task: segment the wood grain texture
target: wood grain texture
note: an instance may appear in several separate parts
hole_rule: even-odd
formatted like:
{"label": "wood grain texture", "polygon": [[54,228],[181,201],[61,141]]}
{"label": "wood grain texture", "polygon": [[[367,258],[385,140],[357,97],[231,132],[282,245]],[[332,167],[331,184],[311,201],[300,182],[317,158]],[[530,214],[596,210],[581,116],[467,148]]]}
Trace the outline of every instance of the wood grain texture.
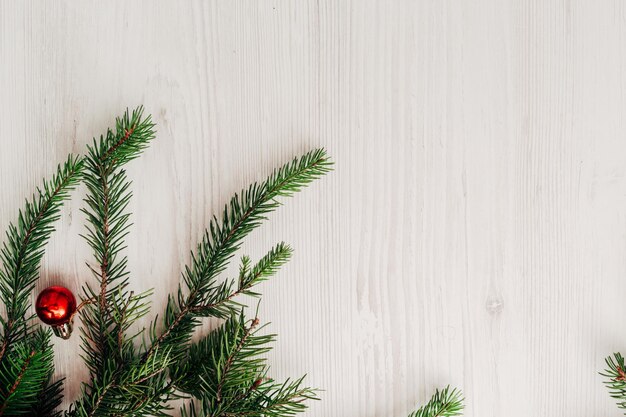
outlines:
{"label": "wood grain texture", "polygon": [[[275,280],[265,284],[261,316],[280,337],[270,359],[277,378],[308,373],[310,384],[326,389],[308,416],[401,417],[447,382],[465,389],[468,417],[620,416],[597,376],[606,355],[626,347],[626,331],[621,326],[626,313],[626,68],[626,5],[621,1],[453,0],[341,1],[66,1],[0,1],[0,228],[4,230],[35,185],[69,152],[80,152],[125,109],[143,103],[158,123],[158,140],[128,171],[134,181],[133,228],[128,244],[133,286],[155,288],[153,313],[160,311],[210,216],[221,208],[231,194],[294,155],[324,145],[336,161],[336,172],[290,201],[245,245],[245,252],[257,258],[277,240],[293,244],[297,254]],[[81,239],[80,190],[67,209],[46,255],[39,288],[58,282],[77,289],[90,277],[84,264],[90,253]],[[66,400],[74,399],[86,374],[78,359],[79,341],[55,341],[58,375],[67,377]]]}

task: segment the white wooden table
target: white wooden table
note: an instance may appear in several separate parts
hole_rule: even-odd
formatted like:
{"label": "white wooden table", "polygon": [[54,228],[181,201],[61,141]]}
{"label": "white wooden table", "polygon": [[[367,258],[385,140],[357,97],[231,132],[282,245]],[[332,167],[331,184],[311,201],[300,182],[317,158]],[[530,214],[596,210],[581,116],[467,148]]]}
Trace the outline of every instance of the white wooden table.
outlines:
{"label": "white wooden table", "polygon": [[[208,220],[233,193],[297,153],[324,145],[336,161],[336,171],[285,205],[244,247],[254,258],[282,239],[296,248],[295,258],[275,279],[265,285],[261,316],[280,337],[270,358],[275,377],[308,375],[309,384],[325,389],[323,401],[312,404],[308,416],[401,417],[440,386],[450,383],[466,391],[468,417],[619,416],[598,375],[606,355],[626,347],[626,62],[626,3],[622,1],[366,1],[204,1],[188,2],[0,1],[0,229],[4,230],[31,191],[70,152],[79,153],[125,109],[142,103],[158,122],[158,141],[128,170],[134,181],[133,227],[128,254],[136,288],[155,287],[153,313],[160,311]],[[81,189],[67,208],[45,258],[39,288],[58,282],[76,289],[91,278],[84,264],[90,253],[82,240]],[[86,373],[78,357],[79,339],[55,342],[58,375],[67,376],[66,400],[75,398]]]}

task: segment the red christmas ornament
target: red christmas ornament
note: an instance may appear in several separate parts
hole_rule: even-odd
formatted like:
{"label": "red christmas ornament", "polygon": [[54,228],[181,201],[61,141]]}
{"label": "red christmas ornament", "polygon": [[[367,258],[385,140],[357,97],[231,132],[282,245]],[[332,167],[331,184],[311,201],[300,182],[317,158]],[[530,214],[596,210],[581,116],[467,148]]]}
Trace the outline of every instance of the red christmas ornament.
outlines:
{"label": "red christmas ornament", "polygon": [[43,290],[39,295],[36,301],[36,312],[39,318],[45,323],[51,326],[55,334],[64,339],[68,339],[71,334],[73,317],[77,307],[75,298],[72,292],[67,288],[60,286],[52,286]]}

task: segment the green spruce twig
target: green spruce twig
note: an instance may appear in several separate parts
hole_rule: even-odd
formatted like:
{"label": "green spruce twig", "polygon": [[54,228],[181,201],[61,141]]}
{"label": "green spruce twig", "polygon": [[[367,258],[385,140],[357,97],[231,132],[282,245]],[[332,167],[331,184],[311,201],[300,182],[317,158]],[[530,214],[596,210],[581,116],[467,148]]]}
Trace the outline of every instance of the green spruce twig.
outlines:
{"label": "green spruce twig", "polygon": [[51,382],[54,369],[52,358],[52,349],[49,343],[50,333],[31,328],[28,323],[33,316],[26,316],[31,304],[29,298],[39,276],[39,268],[44,252],[44,248],[54,230],[53,223],[60,218],[60,210],[69,193],[80,180],[83,167],[83,162],[81,158],[70,155],[64,164],[60,165],[50,181],[45,181],[19,213],[17,223],[9,225],[5,241],[0,252],[1,267],[0,272],[0,300],[6,308],[6,316],[0,316],[2,335],[0,342],[0,415],[29,415],[54,416],[53,408],[60,402],[62,381]]}
{"label": "green spruce twig", "polygon": [[88,284],[83,287],[85,300],[92,300],[81,312],[83,324],[81,328],[84,358],[91,375],[91,380],[84,384],[83,396],[73,404],[71,414],[79,416],[114,415],[161,415],[169,394],[164,388],[166,377],[163,372],[170,363],[167,353],[156,355],[148,361],[139,364],[136,339],[141,334],[127,335],[128,331],[137,320],[148,313],[147,292],[136,295],[128,289],[127,258],[121,253],[125,248],[124,240],[130,226],[130,214],[126,210],[131,198],[130,184],[122,167],[128,162],[138,157],[155,136],[154,129],[150,116],[144,118],[142,107],[132,112],[128,112],[116,121],[116,127],[90,146],[85,160],[85,181],[88,192],[83,210],[88,222],[87,233],[83,236],[93,250],[96,266],[89,266],[99,285],[95,288]]}
{"label": "green spruce twig", "polygon": [[[85,181],[88,191],[85,212],[89,225],[85,238],[93,250],[97,265],[90,267],[98,282],[98,288],[84,286],[84,299],[92,301],[81,312],[84,359],[91,374],[90,382],[84,384],[82,397],[74,403],[69,413],[73,416],[120,415],[127,416],[166,415],[169,399],[178,397],[179,367],[188,361],[190,352],[198,346],[189,342],[202,317],[231,318],[241,313],[241,305],[235,298],[240,295],[259,296],[252,288],[272,275],[290,258],[291,248],[283,243],[279,244],[253,266],[247,257],[243,257],[238,279],[217,280],[245,237],[265,219],[265,215],[279,206],[277,198],[295,193],[330,169],[330,163],[323,150],[313,151],[275,171],[265,182],[253,185],[232,199],[221,220],[214,218],[196,254],[192,256],[192,265],[185,270],[178,296],[169,298],[165,316],[165,329],[157,333],[157,321],[151,326],[150,343],[147,347],[137,346],[134,340],[142,334],[126,335],[133,322],[148,312],[146,293],[136,296],[128,290],[128,273],[123,255],[124,240],[130,224],[129,215],[125,210],[131,197],[129,185],[121,166],[138,155],[154,136],[152,122],[138,110],[118,120],[116,128],[91,146],[85,159]],[[235,409],[231,389],[241,381],[243,371],[247,379],[255,376],[252,386],[266,371],[256,368],[257,361],[239,361],[240,354],[248,351],[251,341],[270,339],[250,336],[242,339],[238,349],[234,349],[214,388],[203,383],[205,394],[196,393],[201,401],[210,401],[212,393],[219,397],[219,404],[230,404],[229,409]],[[258,384],[250,398],[263,391],[268,415],[274,415],[271,410],[303,409],[302,400],[313,396],[308,388],[300,387],[302,380],[284,385]],[[222,344],[218,351],[225,352],[229,345]],[[246,378],[245,390],[251,390]]]}
{"label": "green spruce twig", "polygon": [[53,223],[59,219],[59,213],[64,201],[68,198],[70,192],[79,181],[83,165],[83,159],[70,155],[65,163],[57,168],[57,172],[50,181],[44,181],[43,185],[19,213],[17,224],[10,224],[7,233],[7,240],[0,251],[0,256],[3,266],[0,270],[0,300],[6,307],[6,317],[0,317],[3,332],[0,347],[0,361],[4,356],[10,343],[20,341],[28,334],[26,313],[29,307],[28,299],[39,275],[39,266],[44,253],[44,247],[54,230]]}
{"label": "green spruce twig", "polygon": [[463,406],[463,402],[462,393],[456,389],[451,389],[449,386],[441,390],[437,390],[428,403],[409,415],[409,417],[448,417],[459,416],[462,414]]}
{"label": "green spruce twig", "polygon": [[[626,410],[626,368],[624,358],[620,353],[614,353],[613,356],[607,357],[606,360],[607,369],[600,374],[606,378],[604,382],[605,386],[607,387],[612,398],[616,399],[618,408]],[[626,415],[626,411],[623,413]]]}
{"label": "green spruce twig", "polygon": [[[276,273],[291,256],[293,249],[281,242],[254,264],[247,255],[242,257],[238,277],[226,280],[220,277],[247,236],[255,229],[280,205],[279,199],[292,195],[329,171],[332,164],[323,149],[311,151],[276,170],[263,182],[253,184],[232,198],[219,219],[214,217],[183,275],[177,294],[168,298],[162,329],[157,319],[151,324],[148,340],[142,339],[142,331],[130,333],[137,320],[149,313],[148,292],[136,294],[130,290],[124,241],[130,226],[130,214],[126,211],[131,198],[130,185],[122,166],[140,155],[155,136],[152,120],[140,108],[117,119],[115,128],[89,146],[86,158],[71,157],[26,205],[15,225],[10,225],[6,242],[0,251],[0,300],[6,305],[6,317],[0,317],[0,416],[27,416],[60,417],[59,407],[62,397],[62,381],[53,381],[53,357],[49,331],[29,327],[29,298],[38,276],[39,265],[63,201],[82,176],[88,191],[83,211],[89,223],[84,237],[93,252],[95,263],[89,267],[99,285],[84,285],[81,334],[83,355],[91,379],[83,384],[81,396],[64,415],[75,417],[110,416],[168,416],[170,399],[193,398],[181,410],[182,415],[191,417],[292,416],[306,410],[308,400],[318,399],[316,391],[305,386],[304,377],[277,383],[269,375],[265,356],[275,339],[275,335],[262,333],[259,318],[247,319],[238,295],[261,297],[254,287]],[[463,407],[461,393],[449,387],[435,393],[430,402],[408,417],[459,417]],[[624,361],[617,353],[615,360],[609,359],[607,374],[613,394],[625,408]],[[225,320],[219,327],[195,343],[190,339],[204,316]]]}
{"label": "green spruce twig", "polygon": [[[192,265],[184,269],[183,280],[186,288],[179,287],[177,296],[168,298],[164,322],[164,330],[157,336],[154,322],[152,344],[145,357],[149,358],[157,347],[169,346],[176,358],[183,353],[194,329],[200,323],[198,318],[208,316],[222,318],[227,318],[233,311],[231,301],[235,296],[245,292],[270,274],[261,274],[258,278],[250,280],[243,285],[236,286],[232,281],[226,281],[220,284],[217,280],[234,254],[240,247],[244,238],[261,224],[268,214],[280,206],[277,198],[290,196],[329,171],[332,164],[322,148],[308,153],[277,170],[261,184],[254,183],[249,188],[234,196],[223,211],[222,219],[213,218],[196,253],[192,255]],[[274,269],[267,272],[273,272],[285,261],[281,257],[288,257],[288,253],[271,260]],[[286,247],[282,247],[279,252],[289,252]],[[267,257],[276,257],[277,253],[271,254]]]}
{"label": "green spruce twig", "polygon": [[306,400],[317,399],[316,391],[303,386],[303,378],[294,381],[276,382],[267,376],[268,367],[264,356],[271,348],[275,335],[260,335],[258,327],[260,321],[256,318],[247,322],[242,312],[228,319],[225,324],[192,346],[186,360],[177,367],[172,377],[176,382],[178,389],[200,400],[200,405],[198,409],[191,403],[182,409],[181,414],[195,416],[245,416],[249,415],[270,416],[291,416],[306,409]]}

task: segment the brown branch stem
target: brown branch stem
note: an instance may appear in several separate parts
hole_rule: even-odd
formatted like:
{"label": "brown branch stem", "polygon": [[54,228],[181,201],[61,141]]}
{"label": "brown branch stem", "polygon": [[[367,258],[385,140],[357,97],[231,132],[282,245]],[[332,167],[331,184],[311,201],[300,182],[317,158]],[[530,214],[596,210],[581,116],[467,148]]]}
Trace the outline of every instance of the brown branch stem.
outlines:
{"label": "brown branch stem", "polygon": [[5,398],[4,402],[0,408],[0,416],[3,416],[7,406],[9,402],[10,397],[15,393],[21,382],[25,373],[28,368],[33,357],[34,357],[37,351],[33,350],[28,357],[25,362],[21,369],[19,374],[14,383],[9,390]]}
{"label": "brown branch stem", "polygon": [[245,329],[244,334],[239,342],[233,351],[232,351],[227,360],[222,371],[220,379],[218,383],[216,394],[216,399],[218,403],[222,401],[222,392],[224,383],[227,375],[231,368],[235,358],[236,354],[240,352],[253,330],[259,323],[259,319],[255,318],[249,327]]}

